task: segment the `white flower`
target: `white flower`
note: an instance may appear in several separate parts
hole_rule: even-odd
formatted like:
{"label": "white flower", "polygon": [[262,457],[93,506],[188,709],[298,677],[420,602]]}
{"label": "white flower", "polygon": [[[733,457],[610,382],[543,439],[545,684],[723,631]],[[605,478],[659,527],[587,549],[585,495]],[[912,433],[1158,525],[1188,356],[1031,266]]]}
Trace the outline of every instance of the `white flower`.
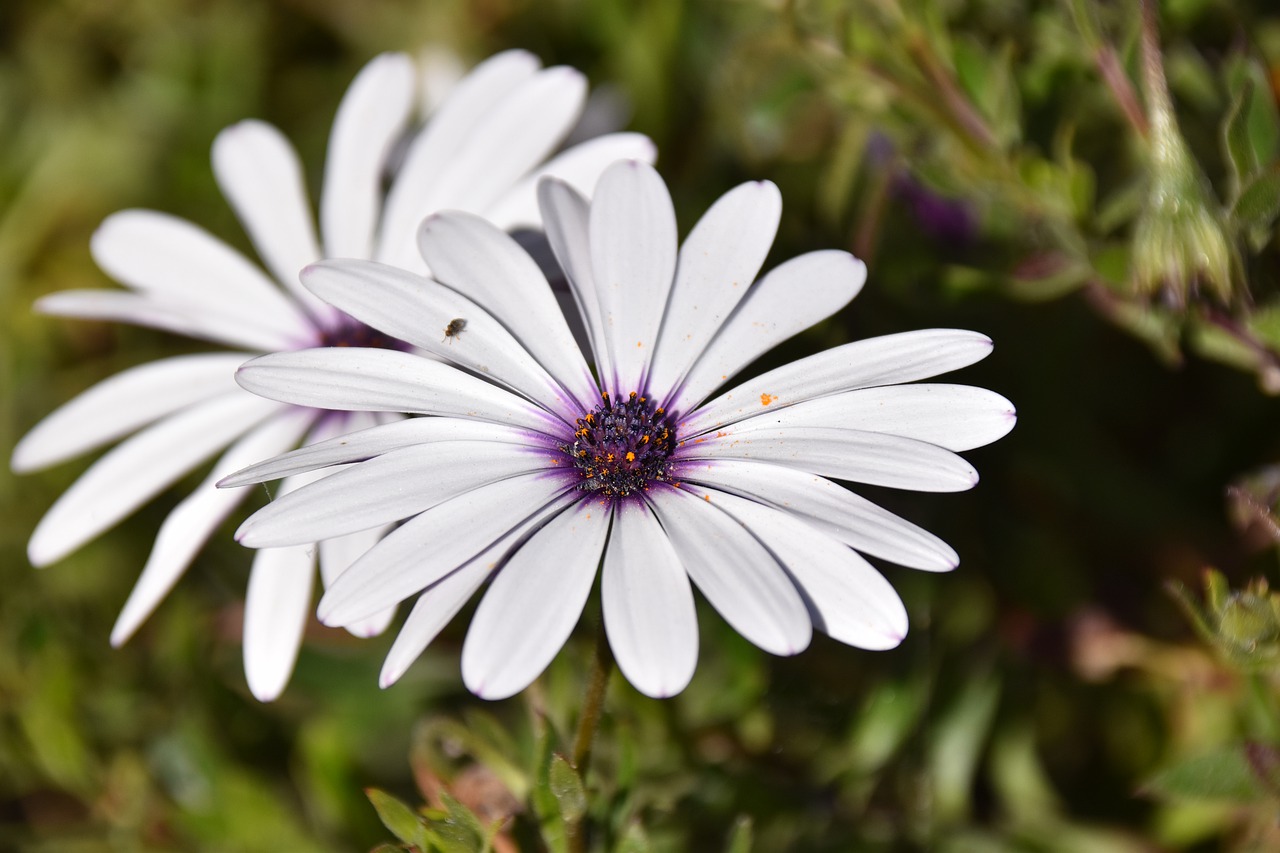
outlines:
{"label": "white flower", "polygon": [[[381,190],[387,165],[416,108],[417,71],[409,57],[392,53],[375,58],[358,74],[337,111],[330,139],[319,217],[322,243],[317,239],[298,156],[278,129],[250,120],[222,131],[212,147],[216,178],[275,280],[229,246],[187,221],[153,211],[124,211],[108,218],[93,237],[92,252],[100,267],[130,290],[68,291],[46,297],[38,305],[46,313],[147,325],[241,350],[177,357],[129,369],[91,388],[46,418],[18,444],[11,462],[14,471],[36,470],[131,435],[91,466],[41,520],[29,543],[30,562],[41,567],[68,555],[223,449],[208,478],[165,519],[146,565],[112,632],[112,644],[123,644],[164,597],[208,539],[246,494],[214,489],[216,480],[253,461],[311,441],[395,419],[396,415],[338,414],[273,403],[242,391],[232,379],[237,366],[257,352],[352,344],[406,348],[317,299],[298,284],[298,270],[324,257],[374,258],[427,272],[415,246],[415,231],[424,216],[445,206],[482,213],[505,229],[540,225],[536,196],[537,179],[549,172],[589,190],[606,165],[625,155],[653,159],[653,144],[639,134],[614,134],[593,139],[544,162],[577,120],[587,92],[583,75],[566,67],[543,69],[533,55],[515,50],[494,56],[461,79],[409,144],[389,192]],[[263,701],[277,697],[291,673],[310,603],[316,546],[300,542],[292,547],[260,551],[255,559],[246,600],[245,667],[251,691]],[[321,577],[329,583],[382,534],[376,528],[320,545]],[[385,611],[351,625],[354,634],[370,635],[384,630],[393,613]],[[284,492],[311,478],[285,482]]]}
{"label": "white flower", "polygon": [[[553,658],[578,619],[602,559],[603,624],[622,672],[651,697],[675,695],[691,680],[699,644],[690,579],[733,627],[767,652],[791,655],[807,647],[814,626],[843,642],[875,650],[896,646],[908,630],[905,609],[891,586],[858,552],[924,570],[951,570],[958,558],[944,542],[825,478],[926,491],[968,490],[978,479],[975,470],[954,452],[992,442],[1012,429],[1015,410],[1002,396],[966,385],[903,384],[969,365],[990,353],[990,339],[968,331],[928,330],[850,343],[768,372],[707,401],[712,391],[778,343],[844,307],[864,283],[865,266],[844,251],[817,251],[784,263],[752,285],[779,225],[780,197],[772,183],[746,183],[719,199],[677,251],[676,224],[667,189],[651,167],[623,161],[604,172],[591,203],[561,181],[544,180],[539,195],[549,238],[570,280],[602,381],[598,386],[535,263],[502,231],[467,213],[445,212],[424,221],[418,242],[436,280],[370,262],[326,261],[304,270],[305,286],[343,311],[448,363],[388,349],[319,349],[266,356],[242,366],[237,381],[257,394],[306,406],[426,415],[336,438],[251,467],[221,485],[242,485],[346,463],[357,463],[276,500],[247,520],[236,536],[250,547],[280,547],[407,520],[358,559],[324,594],[318,615],[328,625],[350,625],[423,590],[385,664],[381,684],[393,683],[487,578],[494,578],[470,625],[462,655],[463,680],[480,697],[504,698],[526,687]],[[447,340],[441,331],[454,319],[465,319],[463,332]]]}

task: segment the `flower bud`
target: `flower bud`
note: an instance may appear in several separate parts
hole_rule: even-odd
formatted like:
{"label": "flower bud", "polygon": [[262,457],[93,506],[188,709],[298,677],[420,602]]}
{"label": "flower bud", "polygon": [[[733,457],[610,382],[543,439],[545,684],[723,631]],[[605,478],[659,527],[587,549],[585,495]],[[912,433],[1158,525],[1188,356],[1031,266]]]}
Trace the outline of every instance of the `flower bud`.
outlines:
{"label": "flower bud", "polygon": [[1230,591],[1224,577],[1217,571],[1205,570],[1205,601],[1202,606],[1181,584],[1171,584],[1169,589],[1183,609],[1202,638],[1215,647],[1227,662],[1241,670],[1252,671],[1280,665],[1280,594],[1270,592],[1265,580],[1258,578],[1241,591]]}
{"label": "flower bud", "polygon": [[1188,297],[1207,290],[1222,303],[1231,301],[1234,248],[1226,232],[1224,219],[1207,181],[1179,131],[1165,77],[1153,1],[1143,3],[1143,73],[1149,125],[1148,137],[1150,178],[1147,201],[1135,227],[1131,267],[1133,288],[1142,295],[1162,294],[1166,301],[1177,306],[1185,305]]}

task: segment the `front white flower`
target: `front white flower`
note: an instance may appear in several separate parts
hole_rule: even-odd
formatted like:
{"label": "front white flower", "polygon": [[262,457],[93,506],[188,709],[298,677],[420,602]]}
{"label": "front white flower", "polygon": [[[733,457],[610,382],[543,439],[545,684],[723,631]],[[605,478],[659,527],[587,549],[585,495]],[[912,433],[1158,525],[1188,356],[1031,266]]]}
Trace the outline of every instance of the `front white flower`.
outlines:
{"label": "front white flower", "polygon": [[[552,173],[588,191],[604,168],[619,157],[654,158],[653,144],[642,135],[622,133],[598,137],[546,160],[577,120],[587,92],[583,75],[566,67],[542,69],[537,58],[521,50],[492,56],[459,82],[410,142],[388,193],[382,188],[392,153],[414,114],[418,72],[408,56],[388,53],[371,61],[353,81],[336,115],[329,143],[317,235],[297,154],[278,129],[257,121],[245,121],[220,133],[212,148],[215,176],[275,281],[235,250],[192,223],[156,211],[130,210],[110,216],[92,238],[93,256],[102,269],[130,289],[57,292],[38,303],[45,313],[147,325],[241,350],[172,358],[130,369],[98,384],[47,417],[17,445],[11,463],[15,471],[36,470],[127,437],[87,470],[44,516],[29,542],[30,562],[41,567],[65,557],[219,452],[225,451],[206,480],[165,519],[146,565],[112,632],[113,645],[127,640],[170,590],[207,540],[246,494],[215,490],[215,481],[257,459],[342,433],[398,419],[398,414],[333,413],[273,403],[242,391],[232,380],[236,367],[256,353],[319,346],[407,347],[353,319],[309,293],[298,281],[299,269],[324,257],[376,258],[426,273],[414,237],[422,217],[445,206],[482,213],[503,228],[540,227],[535,188],[541,176]],[[256,555],[246,600],[245,667],[251,691],[263,701],[277,697],[291,673],[311,600],[316,545],[302,542]],[[318,546],[322,579],[329,584],[386,530],[374,527],[343,538],[328,537]],[[382,632],[394,613],[387,609],[349,625],[355,634]],[[286,479],[281,492],[289,492],[318,475]]]}
{"label": "front white flower", "polygon": [[[965,386],[909,383],[971,364],[991,352],[991,340],[970,331],[928,330],[850,343],[768,372],[708,401],[709,394],[771,347],[847,305],[864,283],[865,267],[844,251],[813,252],[783,264],[753,284],[780,221],[780,196],[772,183],[746,183],[719,199],[678,250],[672,203],[661,179],[645,164],[620,161],[603,174],[591,203],[564,182],[544,179],[539,194],[549,239],[570,280],[601,380],[596,382],[537,266],[505,233],[473,215],[446,211],[423,222],[418,242],[433,279],[369,261],[324,261],[303,271],[304,285],[342,311],[441,360],[385,349],[318,349],[266,356],[241,367],[237,381],[264,397],[310,407],[424,415],[315,444],[244,470],[219,485],[242,485],[357,462],[275,501],[248,519],[236,536],[252,547],[281,547],[404,521],[338,577],[322,599],[319,618],[330,625],[349,625],[421,592],[382,670],[383,687],[395,681],[487,578],[494,578],[468,631],[462,657],[463,680],[479,696],[498,699],[522,690],[547,666],[576,624],[603,557],[603,617],[609,640],[623,674],[648,696],[671,696],[687,686],[697,661],[697,629],[690,579],[734,628],[766,651],[790,655],[807,647],[814,626],[843,642],[875,650],[896,646],[908,630],[905,610],[891,586],[858,552],[923,570],[946,571],[959,562],[951,548],[927,532],[836,485],[827,477],[923,491],[956,491],[974,486],[977,472],[954,452],[996,441],[1015,424],[1012,404],[995,393]],[[465,335],[441,334],[455,319],[465,319]]]}

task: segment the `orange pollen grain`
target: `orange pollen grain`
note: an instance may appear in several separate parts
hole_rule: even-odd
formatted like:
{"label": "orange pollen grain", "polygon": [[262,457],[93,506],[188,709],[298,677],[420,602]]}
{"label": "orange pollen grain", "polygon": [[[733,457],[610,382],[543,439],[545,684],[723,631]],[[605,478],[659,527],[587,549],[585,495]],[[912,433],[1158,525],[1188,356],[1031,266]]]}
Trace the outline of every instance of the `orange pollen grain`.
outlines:
{"label": "orange pollen grain", "polygon": [[762,393],[760,397],[761,403],[763,406],[767,406],[778,399],[776,395],[770,395],[766,393]]}
{"label": "orange pollen grain", "polygon": [[634,462],[636,457],[634,452],[628,451],[625,456],[627,462]]}

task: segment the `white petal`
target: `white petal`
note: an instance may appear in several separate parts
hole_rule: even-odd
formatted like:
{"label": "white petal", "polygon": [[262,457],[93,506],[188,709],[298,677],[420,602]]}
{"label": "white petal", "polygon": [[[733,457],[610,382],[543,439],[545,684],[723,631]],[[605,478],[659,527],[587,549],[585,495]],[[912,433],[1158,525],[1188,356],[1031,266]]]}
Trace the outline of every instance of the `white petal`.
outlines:
{"label": "white petal", "polygon": [[699,221],[680,248],[675,281],[648,377],[646,390],[656,398],[666,400],[682,378],[751,287],[771,247],[781,215],[781,196],[774,183],[762,181],[743,184],[721,197]]}
{"label": "white petal", "polygon": [[868,388],[805,401],[790,407],[774,410],[740,421],[733,426],[736,434],[759,428],[772,429],[784,427],[836,427],[894,434],[930,443],[955,451],[968,450],[994,442],[1008,433],[1016,421],[1016,413],[1009,400],[988,390],[969,386],[938,384],[912,384]]}
{"label": "white petal", "polygon": [[344,535],[404,519],[458,495],[493,482],[549,467],[545,453],[516,445],[462,440],[406,447],[334,472],[271,502],[248,519],[235,534],[238,541],[251,548],[278,547]]}
{"label": "white petal", "polygon": [[273,701],[283,691],[293,670],[310,607],[314,569],[315,545],[260,550],[255,556],[246,594],[244,621],[244,667],[249,689],[260,702]]}
{"label": "white petal", "polygon": [[544,670],[567,639],[578,620],[593,583],[609,529],[611,511],[608,505],[582,500],[549,521],[514,553],[497,575],[474,615],[464,644],[461,661],[464,684],[477,696],[493,700],[506,698],[524,689]]}
{"label": "white petal", "polygon": [[[421,594],[392,645],[379,676],[379,685],[385,689],[397,681],[466,603],[492,572],[491,561],[480,556],[441,580]],[[498,542],[509,548],[511,540],[506,536]]]}
{"label": "white petal", "polygon": [[541,228],[543,220],[538,207],[537,186],[544,177],[553,176],[563,181],[585,196],[590,197],[600,176],[609,165],[620,160],[637,160],[651,165],[656,159],[657,150],[651,139],[639,133],[611,133],[585,141],[564,151],[523,179],[484,213],[486,219],[507,232],[521,227]]}
{"label": "white petal", "polygon": [[111,643],[116,647],[127,641],[179,579],[213,532],[249,493],[243,490],[232,492],[221,491],[213,487],[217,479],[248,461],[279,452],[297,442],[314,418],[314,413],[300,409],[289,409],[272,418],[234,444],[215,465],[209,477],[168,515],[161,526],[146,564],[112,630]]}
{"label": "white petal", "polygon": [[587,84],[584,76],[575,69],[559,66],[543,70],[519,84],[483,115],[472,131],[466,144],[454,153],[448,166],[424,193],[420,208],[423,212],[450,209],[482,213],[511,189],[516,182],[542,162],[570,132],[586,101]]}
{"label": "white petal", "polygon": [[610,377],[614,375],[612,355],[609,350],[601,318],[599,299],[591,268],[589,233],[589,204],[586,198],[570,185],[553,178],[548,178],[539,183],[538,197],[548,239],[558,262],[565,273],[588,335],[599,377]]}
{"label": "white petal", "polygon": [[460,567],[532,515],[564,504],[565,480],[533,473],[505,480],[475,489],[429,509],[398,527],[335,581],[320,603],[319,617],[325,624],[341,627],[371,615],[423,589]]}
{"label": "white petal", "polygon": [[688,575],[726,621],[745,638],[766,651],[780,655],[797,654],[809,645],[812,627],[805,604],[791,581],[773,556],[739,523],[717,507],[679,489],[662,488],[649,491],[648,497]]}
{"label": "white petal", "polygon": [[363,461],[400,448],[434,442],[464,439],[526,445],[542,443],[548,448],[555,443],[547,436],[502,425],[455,418],[434,417],[430,418],[410,418],[373,427],[306,446],[273,459],[250,466],[225,478],[218,484],[221,489],[258,483],[333,465]]}
{"label": "white petal", "polygon": [[801,590],[814,625],[836,640],[865,649],[880,650],[896,647],[906,635],[908,627],[907,613],[896,591],[873,567],[849,548],[788,513],[725,492],[709,491],[710,499],[740,522],[777,557]]}
{"label": "white petal", "polygon": [[[499,383],[527,397],[572,423],[583,411],[497,319],[466,296],[435,281],[390,266],[366,261],[341,260],[318,263],[302,271],[305,285],[323,299],[359,321],[454,364]],[[459,318],[466,324],[456,334],[446,334],[446,329]]]}
{"label": "white petal", "polygon": [[681,692],[690,681],[696,666],[699,642],[695,607],[689,580],[668,537],[646,503],[627,500],[617,508],[604,562],[601,591],[604,623],[611,649],[623,674],[642,694],[663,699]]}
{"label": "white petal", "polygon": [[256,266],[235,250],[200,227],[180,218],[148,210],[126,210],[108,216],[94,233],[90,246],[94,259],[103,270],[120,282],[171,304],[213,310],[291,337],[306,337],[310,331],[307,318]]}
{"label": "white petal", "polygon": [[311,330],[291,333],[264,327],[255,320],[247,320],[221,311],[162,301],[160,297],[110,290],[74,290],[50,294],[37,300],[34,309],[45,314],[91,320],[124,322],[235,347],[244,347],[261,351],[288,349],[308,345],[315,336]]}
{"label": "white petal", "polygon": [[365,65],[347,90],[336,115],[330,137],[321,202],[321,224],[326,255],[330,257],[372,258],[374,231],[381,206],[383,173],[388,156],[407,123],[414,106],[415,67],[408,55],[386,53],[378,56]]}
{"label": "white petal", "polygon": [[539,59],[524,51],[512,50],[498,54],[479,64],[454,87],[427,125],[412,142],[404,162],[388,194],[375,259],[412,271],[426,271],[417,251],[416,232],[421,219],[437,210],[424,204],[426,194],[452,165],[457,154],[472,141],[478,124],[505,96],[536,73],[540,66]]}
{"label": "white petal", "polygon": [[477,216],[452,210],[428,218],[419,230],[420,248],[436,279],[475,301],[501,322],[522,346],[567,390],[590,408],[597,404],[597,387],[549,286],[534,260],[508,235]]}
{"label": "white petal", "polygon": [[393,350],[349,347],[345,348],[322,348],[269,355],[252,360],[240,368],[236,376],[238,384],[260,396],[306,406],[344,411],[383,411],[458,416],[521,426],[558,435],[563,431],[563,423],[541,409],[491,383],[472,377],[450,366],[418,356]]}
{"label": "white petal", "polygon": [[201,400],[235,391],[234,372],[252,354],[212,353],[171,358],[128,369],[100,382],[48,415],[17,443],[11,461],[11,468],[18,473],[39,469],[73,457],[128,434],[157,419]]}
{"label": "white petal", "polygon": [[801,255],[775,268],[751,288],[746,297],[689,369],[678,394],[667,406],[673,409],[688,410],[702,401],[715,389],[774,346],[840,310],[856,296],[866,279],[865,264],[845,252],[826,250]]}
{"label": "white petal", "polygon": [[[348,568],[394,528],[390,524],[337,537],[324,539],[319,542],[321,577],[326,589]],[[347,630],[355,636],[367,638],[377,636],[384,632],[394,618],[397,608],[391,607],[366,619],[347,625]]]}
{"label": "white petal", "polygon": [[912,568],[930,571],[948,571],[958,566],[959,558],[955,551],[938,537],[830,481],[817,475],[777,465],[739,460],[711,460],[677,465],[673,474],[679,481],[710,485],[802,516],[807,522],[861,552]]}
{"label": "white petal", "polygon": [[418,599],[386,659],[379,680],[380,686],[386,688],[398,680],[429,644],[457,613],[476,590],[507,557],[512,548],[518,547],[530,531],[538,528],[554,511],[551,507],[530,517],[509,531],[459,568],[427,588]]}
{"label": "white petal", "polygon": [[590,212],[590,243],[593,277],[596,285],[606,339],[615,360],[616,376],[609,390],[622,395],[642,388],[643,374],[651,358],[675,272],[677,244],[675,215],[667,188],[652,167],[634,160],[613,164],[598,181]]}
{"label": "white petal", "polygon": [[32,565],[43,566],[60,559],[111,526],[240,435],[282,408],[278,405],[243,393],[233,393],[196,404],[143,430],[102,456],[63,494],[37,525],[27,549]]}
{"label": "white petal", "polygon": [[323,256],[316,237],[301,164],[294,148],[278,129],[261,121],[246,120],[224,129],[214,141],[212,153],[213,170],[219,186],[238,216],[267,267],[311,315],[327,322],[335,316],[332,310],[306,291],[296,277],[303,267],[318,260]]}
{"label": "white petal", "polygon": [[992,347],[990,339],[978,333],[960,330],[930,329],[866,339],[830,349],[788,364],[747,381],[707,403],[680,424],[680,436],[692,436],[732,423],[776,405],[780,408],[809,399],[857,389],[915,381],[968,366],[989,355]]}
{"label": "white petal", "polygon": [[723,430],[711,438],[701,438],[682,444],[677,453],[679,459],[745,459],[778,464],[840,479],[888,487],[930,492],[950,492],[971,489],[978,481],[977,471],[964,459],[936,445],[888,434],[820,427],[776,428],[778,429]]}

